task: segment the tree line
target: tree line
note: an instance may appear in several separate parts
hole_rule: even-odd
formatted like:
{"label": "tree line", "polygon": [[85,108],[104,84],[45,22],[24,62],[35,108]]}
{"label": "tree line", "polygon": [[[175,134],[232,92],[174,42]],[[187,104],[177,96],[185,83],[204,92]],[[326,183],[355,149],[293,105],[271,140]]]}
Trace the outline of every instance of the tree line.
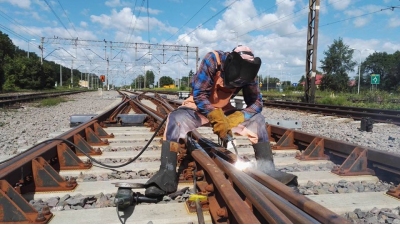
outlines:
{"label": "tree line", "polygon": [[[0,92],[9,91],[17,91],[21,89],[37,90],[54,89],[56,82],[59,87],[60,83],[60,73],[61,71],[63,86],[72,86],[77,87],[81,76],[81,71],[74,69],[72,70],[73,82],[71,85],[71,69],[60,65],[52,61],[48,61],[44,59],[42,64],[39,56],[34,53],[30,53],[28,59],[27,52],[14,45],[12,41],[8,36],[8,35],[0,31]],[[94,76],[92,73],[90,76]]]}
{"label": "tree line", "polygon": [[[359,66],[358,57],[359,51],[363,51],[361,49],[357,51],[344,43],[342,39],[340,38],[332,43],[324,53],[324,58],[320,60],[323,77],[322,77],[320,89],[323,90],[339,92],[347,92],[358,87],[358,69],[357,72],[357,76],[355,76],[355,85],[351,86],[349,84],[349,72],[354,72],[356,64],[360,67],[360,89],[369,90],[371,86],[371,75],[379,74],[381,83],[375,86],[379,90],[390,92],[400,92],[400,51],[395,51],[392,55],[385,52],[374,52],[368,55],[364,61],[363,60]],[[356,52],[358,54],[354,57],[353,57]]]}
{"label": "tree line", "polygon": [[[60,65],[52,61],[43,60],[43,64],[41,64],[39,56],[31,52],[28,59],[27,52],[18,48],[6,34],[0,31],[0,91],[15,91],[21,89],[27,89],[38,90],[54,88],[56,82],[60,81],[60,66],[63,85],[68,87],[71,83],[71,69]],[[354,91],[357,85],[349,86],[349,73],[355,71],[355,67],[359,64],[357,57],[353,57],[356,52],[340,38],[330,45],[327,50],[323,52],[324,56],[321,61],[321,71],[316,72],[323,75],[319,89],[324,90],[338,92],[347,92]],[[360,71],[360,83],[361,89],[369,89],[371,86],[371,74],[380,74],[380,84],[375,86],[377,89],[389,92],[400,92],[400,51],[396,51],[392,55],[385,52],[375,52],[367,56],[361,64]],[[174,79],[168,76],[162,76],[156,80],[153,71],[149,70],[144,74],[138,74],[132,81],[130,85],[137,88],[161,87],[175,83]],[[195,74],[191,69],[187,76],[184,76],[179,79],[179,86],[183,88],[189,86],[190,80]],[[73,86],[77,87],[81,74],[79,70],[72,70],[73,82]],[[281,81],[275,77],[269,77],[269,83],[281,83],[286,86],[291,86],[290,81]],[[267,78],[259,74],[262,79],[259,80],[267,83]],[[304,74],[298,82],[300,83],[305,81]],[[358,84],[358,74],[355,78],[355,84]]]}

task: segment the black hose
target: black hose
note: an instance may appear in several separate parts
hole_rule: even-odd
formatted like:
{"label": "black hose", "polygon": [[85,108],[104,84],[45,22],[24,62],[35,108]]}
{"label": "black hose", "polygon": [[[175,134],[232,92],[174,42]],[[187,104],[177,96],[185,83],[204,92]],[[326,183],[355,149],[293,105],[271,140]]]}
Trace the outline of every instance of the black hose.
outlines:
{"label": "black hose", "polygon": [[[66,139],[60,138],[54,137],[56,138],[49,139],[39,143],[31,147],[27,150],[26,151],[42,144],[45,143],[56,140],[59,140],[67,143],[73,146],[78,150],[80,151],[92,161],[102,166],[109,168],[119,168],[127,165],[133,162],[138,158],[140,157],[150,144],[165,122],[167,118],[166,116],[162,121],[161,123],[150,139],[140,152],[132,159],[125,163],[120,165],[110,165],[104,164],[98,161],[85,152],[83,151],[76,145],[72,142]],[[0,163],[3,163],[11,159],[12,158],[5,160],[2,162]],[[19,155],[22,154],[21,152]]]}

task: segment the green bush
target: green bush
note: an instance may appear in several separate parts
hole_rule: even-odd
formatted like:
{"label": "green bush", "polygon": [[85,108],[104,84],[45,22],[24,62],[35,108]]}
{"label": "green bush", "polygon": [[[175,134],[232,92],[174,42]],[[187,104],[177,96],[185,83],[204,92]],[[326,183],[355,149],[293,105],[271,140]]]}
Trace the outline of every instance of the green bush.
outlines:
{"label": "green bush", "polygon": [[347,106],[351,105],[351,102],[347,101],[347,98],[344,96],[330,97],[332,96],[326,96],[319,99],[318,99],[316,103],[320,104],[333,105],[343,106]]}

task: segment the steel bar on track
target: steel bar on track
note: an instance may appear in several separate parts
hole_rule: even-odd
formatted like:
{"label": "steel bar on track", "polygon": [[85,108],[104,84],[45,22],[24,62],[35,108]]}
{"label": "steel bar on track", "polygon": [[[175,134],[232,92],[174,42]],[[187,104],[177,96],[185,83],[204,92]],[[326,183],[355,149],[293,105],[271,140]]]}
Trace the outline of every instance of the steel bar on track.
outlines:
{"label": "steel bar on track", "polygon": [[386,123],[389,122],[393,124],[400,125],[400,116],[396,115],[381,114],[377,113],[363,112],[347,110],[336,109],[328,108],[320,108],[311,106],[293,105],[295,106],[287,105],[282,106],[281,104],[277,103],[264,103],[264,105],[269,106],[267,105],[274,106],[280,106],[292,109],[300,109],[303,111],[318,113],[320,113],[326,115],[340,116],[351,117],[356,119],[360,119],[364,117],[368,117],[376,121],[382,122]]}
{"label": "steel bar on track", "polygon": [[148,114],[152,117],[156,119],[156,120],[160,122],[163,121],[163,118],[159,116],[156,112],[143,104],[139,101],[140,100],[135,99],[130,100],[133,101],[140,109]]}
{"label": "steel bar on track", "polygon": [[223,170],[229,177],[238,188],[243,192],[246,197],[251,203],[266,220],[270,223],[276,223],[283,224],[294,223],[290,219],[273,204],[269,199],[265,197],[263,193],[252,185],[251,185],[244,179],[239,174],[242,172],[234,168],[233,170],[227,166],[228,163],[214,153],[214,160],[219,167],[224,169]]}
{"label": "steel bar on track", "polygon": [[211,159],[208,155],[204,150],[200,149],[201,147],[197,145],[198,149],[192,151],[191,155],[208,173],[225,202],[231,212],[238,223],[243,224],[260,224],[259,220],[255,217],[249,207],[241,198],[236,192],[231,184],[225,177],[225,175],[219,168]]}
{"label": "steel bar on track", "polygon": [[245,180],[253,185],[258,189],[275,205],[286,215],[287,215],[290,220],[297,224],[320,224],[320,222],[295,206],[287,200],[277,194],[269,189],[265,186],[260,183],[246,174],[241,174],[241,176],[243,176]]}
{"label": "steel bar on track", "polygon": [[377,114],[384,114],[389,115],[400,116],[400,111],[398,110],[379,109],[369,108],[360,107],[340,106],[333,105],[319,104],[315,104],[299,102],[281,101],[265,101],[264,100],[265,104],[269,104],[274,103],[282,105],[299,106],[307,106],[316,108],[320,108],[325,109],[323,108],[330,109],[336,109],[350,111],[365,112]]}
{"label": "steel bar on track", "polygon": [[[49,140],[49,142],[40,144],[34,147],[27,151],[23,152],[1,164],[0,165],[0,180],[5,179],[11,184],[19,183],[17,182],[21,179],[21,173],[27,175],[32,170],[31,165],[32,160],[36,158],[41,156],[48,160],[57,157],[57,145],[63,142],[59,140]],[[81,125],[72,130],[66,132],[57,137],[57,138],[73,141],[73,136],[78,133],[85,133],[85,128],[90,126],[97,122],[97,120],[92,120],[89,122]],[[17,176],[18,173],[20,176]]]}
{"label": "steel bar on track", "polygon": [[[379,164],[385,166],[393,167],[396,171],[400,171],[400,165],[399,163],[400,159],[399,155],[388,152],[381,151],[373,148],[361,146],[362,148],[366,148],[368,151],[367,159],[372,163]],[[342,157],[346,157],[351,154],[354,149],[359,146],[354,144],[348,143],[341,141],[323,137],[320,137],[324,139],[324,144],[325,150],[334,153],[338,153],[342,155]],[[314,138],[318,136],[296,130],[293,130],[294,134],[294,140],[306,143],[311,143],[314,139]],[[265,125],[271,127],[271,133],[274,134],[282,135],[289,129],[273,125]]]}
{"label": "steel bar on track", "polygon": [[244,171],[253,178],[276,193],[289,201],[300,209],[306,212],[311,215],[315,218],[322,223],[333,224],[345,224],[349,223],[347,220],[317,203],[298,193],[294,190],[284,185],[278,181],[271,177],[259,171],[249,168]]}

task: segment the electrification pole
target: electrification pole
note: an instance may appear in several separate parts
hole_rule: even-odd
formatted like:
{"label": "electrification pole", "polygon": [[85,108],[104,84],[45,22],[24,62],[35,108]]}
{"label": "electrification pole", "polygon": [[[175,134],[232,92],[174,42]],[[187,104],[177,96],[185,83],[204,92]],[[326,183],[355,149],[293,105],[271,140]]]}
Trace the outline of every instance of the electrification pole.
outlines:
{"label": "electrification pole", "polygon": [[315,82],[317,58],[318,31],[319,18],[320,0],[309,0],[309,4],[308,27],[307,35],[306,58],[306,66],[305,73],[306,77],[305,84],[305,101],[308,103],[315,103]]}

